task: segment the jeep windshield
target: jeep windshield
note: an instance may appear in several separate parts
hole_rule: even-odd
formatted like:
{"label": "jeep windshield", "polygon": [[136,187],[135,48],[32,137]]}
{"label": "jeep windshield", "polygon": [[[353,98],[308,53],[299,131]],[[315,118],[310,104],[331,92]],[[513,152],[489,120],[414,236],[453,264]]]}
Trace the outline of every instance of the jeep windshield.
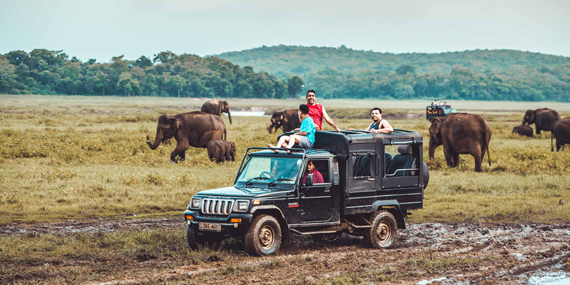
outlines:
{"label": "jeep windshield", "polygon": [[250,157],[237,181],[239,183],[245,183],[246,185],[251,185],[254,183],[267,183],[269,186],[279,184],[294,184],[298,175],[299,175],[302,163],[302,159],[289,157]]}

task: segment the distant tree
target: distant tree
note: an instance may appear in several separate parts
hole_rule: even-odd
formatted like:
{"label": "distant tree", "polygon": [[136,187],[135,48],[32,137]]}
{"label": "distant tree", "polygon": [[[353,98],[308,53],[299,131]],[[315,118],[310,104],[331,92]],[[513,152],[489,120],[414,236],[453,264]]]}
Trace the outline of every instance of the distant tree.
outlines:
{"label": "distant tree", "polygon": [[23,64],[27,65],[29,59],[29,55],[24,51],[18,50],[19,51],[14,51],[8,52],[5,56],[9,61],[12,65],[17,66],[21,64]]}
{"label": "distant tree", "polygon": [[102,95],[105,96],[105,91],[108,84],[110,83],[109,76],[101,71],[98,71],[96,75],[95,76],[94,82],[96,87],[101,90],[102,90]]}
{"label": "distant tree", "polygon": [[304,83],[302,79],[298,76],[294,76],[290,78],[289,78],[287,82],[287,86],[289,97],[295,97],[302,91]]}
{"label": "distant tree", "polygon": [[153,65],[152,61],[144,55],[142,56],[136,60],[134,65],[144,69]]}
{"label": "distant tree", "polygon": [[12,64],[10,64],[10,61],[5,57],[1,55],[0,56],[0,92],[5,93],[3,92],[8,92],[12,89],[11,86],[13,85],[16,78],[16,73],[15,75],[16,67]]}
{"label": "distant tree", "polygon": [[132,93],[138,91],[139,87],[140,87],[138,81],[132,78],[132,74],[127,72],[125,72],[120,75],[119,80],[117,83],[117,87],[124,93],[126,97],[130,97]]}
{"label": "distant tree", "polygon": [[167,63],[178,58],[178,56],[172,52],[170,51],[164,51],[154,55],[153,62]]}
{"label": "distant tree", "polygon": [[86,63],[88,65],[92,65],[96,63],[96,59],[94,58],[89,59]]}
{"label": "distant tree", "polygon": [[274,86],[274,98],[279,99],[286,99],[288,96],[288,87],[286,82],[284,81],[275,81]]}
{"label": "distant tree", "polygon": [[186,87],[186,80],[179,75],[175,75],[177,76],[171,76],[169,79],[168,84],[171,88],[176,90],[177,92],[177,97],[180,98],[180,91]]}
{"label": "distant tree", "polygon": [[402,65],[396,69],[396,74],[400,75],[404,75],[410,73],[410,74],[414,74],[415,72],[415,67],[414,67],[410,65]]}
{"label": "distant tree", "polygon": [[70,61],[75,63],[76,62],[82,62],[76,57],[74,55]]}

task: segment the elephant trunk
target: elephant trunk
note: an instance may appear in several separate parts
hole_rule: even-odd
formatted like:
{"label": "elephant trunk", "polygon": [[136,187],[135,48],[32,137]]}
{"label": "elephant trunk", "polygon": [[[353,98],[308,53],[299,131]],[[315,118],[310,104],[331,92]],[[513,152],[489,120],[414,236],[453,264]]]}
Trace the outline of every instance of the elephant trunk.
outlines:
{"label": "elephant trunk", "polygon": [[273,129],[273,125],[270,125],[267,129],[270,135],[271,134],[272,134]]}
{"label": "elephant trunk", "polygon": [[152,150],[155,150],[160,144],[162,142],[163,136],[161,131],[157,131],[157,133],[155,139],[154,144],[151,144],[150,139],[148,134],[147,136],[147,140],[146,142]]}
{"label": "elephant trunk", "polygon": [[433,137],[430,137],[429,148],[429,160],[434,159],[435,150],[437,147],[438,146]]}
{"label": "elephant trunk", "polygon": [[228,115],[230,124],[232,124],[232,121],[230,109],[229,107],[227,111]]}

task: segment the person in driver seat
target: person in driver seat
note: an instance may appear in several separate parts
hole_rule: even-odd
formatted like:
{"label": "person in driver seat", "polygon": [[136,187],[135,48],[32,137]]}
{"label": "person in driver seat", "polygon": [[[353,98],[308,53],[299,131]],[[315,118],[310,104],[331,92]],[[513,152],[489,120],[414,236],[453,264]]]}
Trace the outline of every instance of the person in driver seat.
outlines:
{"label": "person in driver seat", "polygon": [[308,174],[313,174],[313,182],[314,184],[319,183],[324,183],[324,180],[322,174],[317,170],[315,168],[313,161],[309,161],[307,165],[307,170],[303,178],[303,184],[306,184],[305,181]]}

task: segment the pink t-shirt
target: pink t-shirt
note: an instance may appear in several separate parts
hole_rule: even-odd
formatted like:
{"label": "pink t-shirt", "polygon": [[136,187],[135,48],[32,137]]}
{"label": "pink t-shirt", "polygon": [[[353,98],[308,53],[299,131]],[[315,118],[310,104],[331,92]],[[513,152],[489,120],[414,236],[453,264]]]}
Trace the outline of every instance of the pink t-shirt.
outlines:
{"label": "pink t-shirt", "polygon": [[[322,175],[319,171],[315,170],[314,170],[312,174],[313,174],[313,183],[324,183],[324,179]],[[303,184],[305,184],[305,180],[308,173],[305,173],[304,177],[303,178]]]}

